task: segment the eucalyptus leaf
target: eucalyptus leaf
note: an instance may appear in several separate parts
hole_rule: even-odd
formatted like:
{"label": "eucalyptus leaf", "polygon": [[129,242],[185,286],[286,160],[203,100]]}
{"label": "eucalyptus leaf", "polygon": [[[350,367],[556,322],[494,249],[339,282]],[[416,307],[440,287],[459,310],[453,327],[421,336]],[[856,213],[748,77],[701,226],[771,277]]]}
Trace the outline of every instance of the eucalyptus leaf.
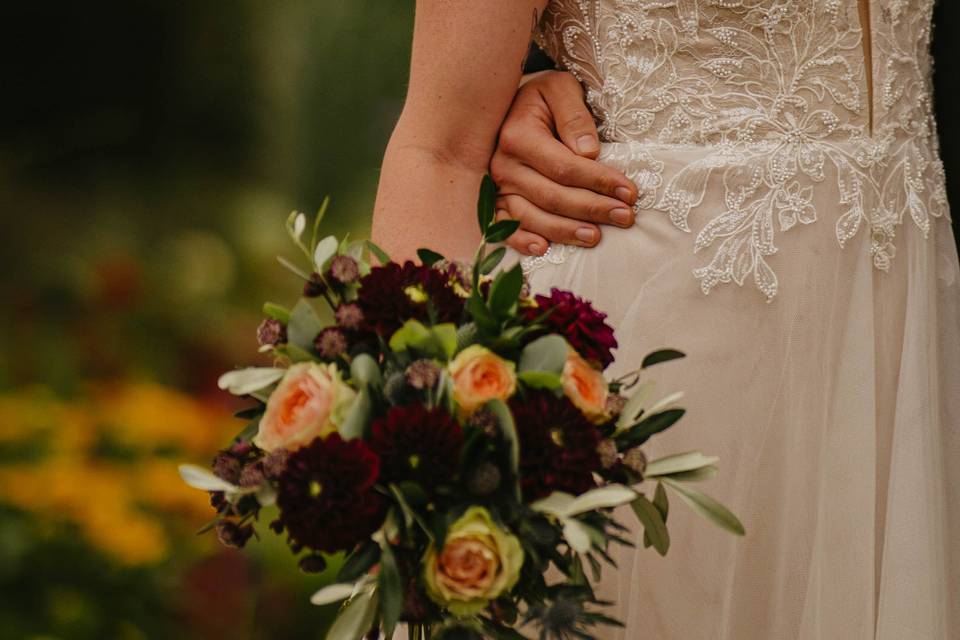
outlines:
{"label": "eucalyptus leaf", "polygon": [[519,372],[530,371],[550,372],[558,375],[562,373],[570,348],[564,338],[556,334],[549,334],[533,341],[526,346],[521,353],[518,366]]}
{"label": "eucalyptus leaf", "polygon": [[345,607],[335,620],[326,636],[327,640],[357,640],[363,637],[372,627],[378,607],[378,595],[376,589],[368,589],[361,592],[349,601]]}
{"label": "eucalyptus leaf", "polygon": [[427,248],[421,248],[417,250],[417,254],[424,266],[431,266],[445,259],[443,255]]}
{"label": "eucalyptus leaf", "polygon": [[278,304],[267,302],[263,304],[263,313],[269,318],[274,319],[286,325],[290,319],[290,310]]}
{"label": "eucalyptus leaf", "polygon": [[581,554],[586,553],[591,549],[591,539],[586,526],[575,519],[571,518],[563,520],[563,535],[571,548]]}
{"label": "eucalyptus leaf", "polygon": [[631,489],[622,485],[613,484],[589,491],[577,497],[569,504],[565,515],[573,516],[603,508],[611,508],[626,504],[634,500],[638,494]]}
{"label": "eucalyptus leaf", "polygon": [[389,255],[373,241],[367,240],[366,242],[366,246],[382,265],[384,265],[392,261]]}
{"label": "eucalyptus leaf", "polygon": [[222,479],[205,469],[196,465],[188,464],[181,464],[178,468],[179,473],[183,481],[188,485],[194,488],[206,491],[221,491],[229,493],[241,491],[240,487],[232,484]]}
{"label": "eucalyptus leaf", "polygon": [[309,352],[313,347],[313,342],[323,328],[322,323],[311,303],[306,299],[300,299],[291,311],[290,321],[287,327],[288,342]]}
{"label": "eucalyptus leaf", "polygon": [[228,390],[232,395],[243,396],[263,389],[281,380],[286,373],[286,369],[273,367],[267,368],[260,368],[252,367],[233,371],[221,375],[218,381],[218,387],[223,390]]}
{"label": "eucalyptus leaf", "polygon": [[327,264],[337,253],[339,243],[336,237],[331,235],[324,238],[317,243],[313,256],[315,270],[319,273],[324,273]]}
{"label": "eucalyptus leaf", "polygon": [[647,409],[648,413],[652,415],[653,414],[659,413],[669,408],[674,408],[674,405],[684,397],[684,392],[680,391],[668,395],[660,399]]}
{"label": "eucalyptus leaf", "polygon": [[337,581],[344,582],[356,581],[366,574],[380,560],[381,549],[379,545],[371,540],[368,540],[346,558],[337,575]]}
{"label": "eucalyptus leaf", "polygon": [[719,502],[709,496],[670,478],[666,477],[661,480],[668,486],[676,491],[680,498],[699,514],[725,530],[740,536],[745,535],[744,527],[737,517]]}
{"label": "eucalyptus leaf", "polygon": [[380,387],[382,383],[382,378],[380,369],[373,357],[365,353],[361,353],[354,357],[351,362],[350,367],[351,377],[354,382],[362,386],[367,386]]}
{"label": "eucalyptus leaf", "polygon": [[378,575],[378,589],[380,596],[380,610],[382,624],[387,638],[392,638],[394,630],[402,613],[404,600],[403,585],[395,557],[389,543],[384,543],[381,547],[382,551],[380,565],[380,571]]}
{"label": "eucalyptus leaf", "polygon": [[362,438],[364,435],[371,416],[373,407],[372,400],[368,387],[364,387],[358,393],[338,430],[341,437],[345,440],[349,440]]}
{"label": "eucalyptus leaf", "polygon": [[644,410],[645,403],[649,398],[655,386],[655,381],[651,380],[641,383],[631,396],[628,399],[617,420],[617,430],[620,431],[632,426]]}
{"label": "eucalyptus leaf", "polygon": [[674,473],[660,477],[667,477],[680,482],[702,482],[715,478],[719,471],[717,466],[707,466],[699,469],[689,471]]}
{"label": "eucalyptus leaf", "polygon": [[638,495],[636,499],[632,502],[631,506],[639,521],[644,526],[645,534],[660,555],[666,555],[669,549],[670,543],[669,534],[660,511],[644,495]]}
{"label": "eucalyptus leaf", "polygon": [[355,590],[355,584],[351,583],[337,583],[326,586],[312,595],[310,599],[311,604],[321,606],[345,600],[351,597]]}
{"label": "eucalyptus leaf", "polygon": [[720,458],[705,455],[697,451],[666,456],[649,462],[643,475],[649,478],[661,475],[666,475],[683,472],[691,471],[716,464]]}
{"label": "eucalyptus leaf", "polygon": [[654,352],[646,356],[642,363],[641,368],[645,369],[658,364],[686,357],[686,354],[676,350],[670,349],[662,349]]}
{"label": "eucalyptus leaf", "polygon": [[561,376],[553,372],[537,371],[524,371],[517,374],[517,378],[525,385],[532,388],[553,390],[560,389],[562,385],[562,381]]}
{"label": "eucalyptus leaf", "polygon": [[523,284],[522,266],[518,264],[509,270],[501,273],[495,278],[490,290],[488,305],[494,316],[501,318],[507,318],[516,306]]}
{"label": "eucalyptus leaf", "polygon": [[488,175],[484,175],[481,184],[477,206],[478,222],[481,234],[485,235],[493,220],[495,215],[495,208],[497,193],[497,187],[492,178]]}
{"label": "eucalyptus leaf", "polygon": [[480,275],[488,275],[500,264],[506,253],[506,247],[498,247],[482,260],[479,266]]}

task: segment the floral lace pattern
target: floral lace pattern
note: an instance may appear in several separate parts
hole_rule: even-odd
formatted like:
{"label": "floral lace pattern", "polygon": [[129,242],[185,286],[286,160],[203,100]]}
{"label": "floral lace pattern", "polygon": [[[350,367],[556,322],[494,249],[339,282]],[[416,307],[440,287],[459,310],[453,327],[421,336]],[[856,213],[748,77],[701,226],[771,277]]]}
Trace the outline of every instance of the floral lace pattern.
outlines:
{"label": "floral lace pattern", "polygon": [[[545,50],[583,83],[603,140],[613,143],[602,158],[624,169],[645,194],[637,208],[663,211],[677,228],[691,233],[691,212],[702,208],[708,220],[695,233],[694,251],[713,250],[708,262],[694,271],[705,294],[721,282],[744,285],[749,277],[770,301],[778,294],[778,280],[769,260],[777,251],[777,234],[830,217],[841,248],[859,233],[870,233],[873,265],[888,270],[895,253],[894,237],[907,215],[923,235],[931,230],[931,218],[948,217],[942,164],[939,159],[932,105],[930,42],[933,0],[871,0],[873,105],[869,92],[858,0],[553,0],[546,11],[536,39]],[[657,153],[669,149],[699,150],[697,157],[668,178]],[[562,262],[574,248],[554,245],[546,256],[522,261],[527,272],[546,264]],[[722,190],[723,210],[702,206],[710,188]],[[834,207],[817,209],[815,193],[825,189]]]}

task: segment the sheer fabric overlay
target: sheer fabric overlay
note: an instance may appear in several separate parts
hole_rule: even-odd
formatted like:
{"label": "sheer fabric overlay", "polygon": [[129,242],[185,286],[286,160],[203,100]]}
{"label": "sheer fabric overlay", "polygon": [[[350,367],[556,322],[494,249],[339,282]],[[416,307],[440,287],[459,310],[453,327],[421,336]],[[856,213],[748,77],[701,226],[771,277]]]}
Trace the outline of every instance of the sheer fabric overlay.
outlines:
{"label": "sheer fabric overlay", "polygon": [[871,0],[874,104],[869,103],[857,0],[554,0],[546,12],[538,38],[549,53],[582,81],[605,140],[601,159],[631,176],[644,192],[633,229],[607,229],[600,247],[585,250],[555,244],[545,257],[521,260],[535,291],[569,287],[608,312],[621,344],[613,373],[621,372],[654,348],[669,346],[688,352],[689,358],[654,370],[662,394],[685,389],[688,414],[677,428],[652,441],[651,454],[696,449],[721,456],[721,473],[704,487],[740,515],[749,533],[739,540],[702,522],[677,500],[668,518],[674,538],[666,559],[643,547],[616,550],[619,570],[607,571],[600,594],[616,601],[615,614],[628,625],[601,638],[936,640],[960,637],[960,296],[960,277],[931,113],[930,0]]}

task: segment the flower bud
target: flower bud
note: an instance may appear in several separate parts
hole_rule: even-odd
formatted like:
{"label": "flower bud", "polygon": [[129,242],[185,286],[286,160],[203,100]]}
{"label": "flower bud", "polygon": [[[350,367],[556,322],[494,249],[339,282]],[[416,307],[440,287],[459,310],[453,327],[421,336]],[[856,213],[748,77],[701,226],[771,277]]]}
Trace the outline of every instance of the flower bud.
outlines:
{"label": "flower bud", "polygon": [[604,469],[610,469],[616,465],[619,459],[618,450],[614,441],[610,439],[604,439],[598,444],[597,449],[601,464]]}
{"label": "flower bud", "polygon": [[263,466],[261,462],[256,462],[245,466],[240,474],[238,483],[240,487],[248,488],[260,486],[266,479]]}
{"label": "flower bud", "polygon": [[241,525],[229,520],[222,520],[217,523],[216,529],[218,538],[224,546],[239,548],[244,547],[246,543],[252,535],[254,531],[252,525]]}
{"label": "flower bud", "polygon": [[344,329],[351,330],[359,329],[363,321],[363,314],[359,305],[355,303],[346,303],[340,305],[335,312],[335,318],[338,325]]}
{"label": "flower bud", "polygon": [[647,464],[647,459],[645,454],[640,447],[636,447],[624,453],[623,464],[632,471],[642,477],[645,472]]}
{"label": "flower bud", "polygon": [[422,359],[414,362],[407,368],[405,373],[407,383],[412,387],[419,390],[432,389],[439,381],[441,370],[438,364],[432,360]]}
{"label": "flower bud", "polygon": [[325,570],[327,565],[322,555],[315,554],[305,556],[299,560],[298,565],[301,571],[305,573],[319,573]]}
{"label": "flower bud", "polygon": [[341,330],[335,327],[328,327],[321,331],[316,338],[314,342],[315,349],[322,358],[329,360],[333,360],[346,353],[349,345],[345,336]]}
{"label": "flower bud", "polygon": [[287,335],[286,328],[280,321],[270,318],[262,321],[257,330],[257,336],[258,344],[262,346],[275,346],[287,343]]}
{"label": "flower bud", "polygon": [[502,477],[500,470],[494,463],[488,461],[482,463],[475,468],[471,473],[468,480],[468,489],[473,495],[483,496],[491,494],[499,487]]}
{"label": "flower bud", "polygon": [[332,280],[344,285],[355,283],[359,278],[359,266],[355,259],[349,256],[343,255],[337,255],[332,260],[329,267],[329,274]]}
{"label": "flower bud", "polygon": [[311,275],[309,280],[305,283],[303,291],[303,296],[309,298],[313,298],[321,296],[326,292],[327,288],[320,275],[314,272]]}

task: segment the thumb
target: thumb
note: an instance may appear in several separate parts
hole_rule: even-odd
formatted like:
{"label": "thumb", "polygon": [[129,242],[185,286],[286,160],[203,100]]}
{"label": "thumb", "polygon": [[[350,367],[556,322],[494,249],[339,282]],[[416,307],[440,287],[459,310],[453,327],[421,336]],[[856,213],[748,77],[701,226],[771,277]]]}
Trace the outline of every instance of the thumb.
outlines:
{"label": "thumb", "polygon": [[567,72],[555,72],[541,88],[541,92],[553,118],[560,140],[572,151],[581,156],[594,159],[598,156],[600,149],[599,137],[594,119],[585,102],[582,87],[573,75]]}

